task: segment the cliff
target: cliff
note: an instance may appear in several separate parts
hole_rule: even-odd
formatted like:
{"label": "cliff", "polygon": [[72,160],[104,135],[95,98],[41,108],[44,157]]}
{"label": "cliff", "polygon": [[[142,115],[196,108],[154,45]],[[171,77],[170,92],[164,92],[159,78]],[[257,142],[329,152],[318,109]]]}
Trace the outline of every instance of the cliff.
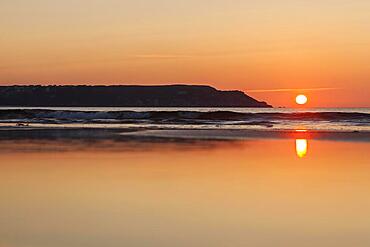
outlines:
{"label": "cliff", "polygon": [[272,107],[264,102],[260,102],[240,91],[221,91],[209,86],[175,85],[167,86],[0,86],[0,106],[48,107],[147,107]]}

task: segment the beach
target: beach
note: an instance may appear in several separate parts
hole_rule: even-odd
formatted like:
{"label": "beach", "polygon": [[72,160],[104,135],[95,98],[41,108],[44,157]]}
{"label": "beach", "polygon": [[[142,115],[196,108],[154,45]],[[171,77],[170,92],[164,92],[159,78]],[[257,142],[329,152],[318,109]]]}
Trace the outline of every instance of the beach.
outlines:
{"label": "beach", "polygon": [[0,117],[0,247],[370,247],[370,1],[323,1],[263,0],[259,1],[199,0],[174,1],[168,0],[131,1],[127,0],[58,1],[54,0],[0,0]]}
{"label": "beach", "polygon": [[131,247],[174,246],[335,246],[353,246],[364,247],[370,245],[369,228],[370,161],[367,154],[370,147],[369,134],[365,132],[220,130],[170,130],[124,129],[38,128],[17,127],[0,130],[1,173],[0,178],[0,217],[5,224],[0,225],[1,246],[27,247],[32,246],[98,246],[117,247],[122,245]]}
{"label": "beach", "polygon": [[263,247],[286,246],[349,246],[364,247],[370,245],[369,228],[370,161],[367,154],[370,149],[369,109],[316,109],[308,111],[289,109],[165,109],[159,108],[143,109],[89,108],[45,109],[0,109],[0,155],[1,159],[0,188],[0,218],[7,223],[0,226],[0,246],[23,247],[36,246],[40,247],[121,246],[135,247],[210,246],[259,246]]}

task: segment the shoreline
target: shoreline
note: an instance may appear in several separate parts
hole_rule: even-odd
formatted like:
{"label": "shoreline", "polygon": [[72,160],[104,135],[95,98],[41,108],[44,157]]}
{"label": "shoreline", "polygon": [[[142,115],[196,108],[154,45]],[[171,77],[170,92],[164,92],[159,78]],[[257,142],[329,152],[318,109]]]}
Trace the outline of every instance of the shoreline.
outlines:
{"label": "shoreline", "polygon": [[370,132],[348,131],[306,131],[284,130],[243,130],[225,129],[221,130],[209,129],[196,130],[186,129],[181,130],[148,130],[125,133],[121,133],[121,135],[130,136],[168,138],[193,139],[198,140],[233,140],[256,139],[297,139],[320,140],[361,141],[370,142]]}
{"label": "shoreline", "polygon": [[355,141],[366,142],[370,142],[370,132],[366,131],[343,131],[321,130],[263,130],[241,129],[166,129],[130,128],[82,128],[78,127],[74,128],[56,128],[34,127],[30,128],[26,127],[0,127],[0,140],[27,139],[47,139],[94,140],[115,140],[120,141],[149,139],[180,140],[233,140],[256,139],[297,139],[320,140]]}

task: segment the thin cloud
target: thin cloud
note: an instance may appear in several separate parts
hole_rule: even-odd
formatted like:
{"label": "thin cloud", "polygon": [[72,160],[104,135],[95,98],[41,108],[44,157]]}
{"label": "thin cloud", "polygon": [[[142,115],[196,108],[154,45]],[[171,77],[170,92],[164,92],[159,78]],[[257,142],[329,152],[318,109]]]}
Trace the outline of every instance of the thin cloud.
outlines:
{"label": "thin cloud", "polygon": [[132,58],[143,59],[177,59],[188,58],[195,57],[190,55],[186,55],[168,54],[143,54],[141,55],[136,55],[132,56]]}
{"label": "thin cloud", "polygon": [[322,87],[320,88],[290,88],[272,89],[267,89],[249,90],[245,90],[248,92],[258,93],[261,92],[288,92],[305,91],[324,91],[335,90],[339,90],[343,88],[333,87]]}

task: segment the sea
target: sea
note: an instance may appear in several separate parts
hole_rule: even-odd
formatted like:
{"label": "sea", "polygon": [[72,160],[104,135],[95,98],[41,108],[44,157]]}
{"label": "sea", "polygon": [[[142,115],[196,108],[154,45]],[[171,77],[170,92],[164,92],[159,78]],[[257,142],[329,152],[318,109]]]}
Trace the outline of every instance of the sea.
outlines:
{"label": "sea", "polygon": [[340,131],[370,131],[370,108],[191,108],[157,107],[142,107],[138,108],[126,107],[0,107],[0,127],[21,128],[27,127],[40,128],[120,128],[165,129],[242,129],[265,130],[305,130]]}

